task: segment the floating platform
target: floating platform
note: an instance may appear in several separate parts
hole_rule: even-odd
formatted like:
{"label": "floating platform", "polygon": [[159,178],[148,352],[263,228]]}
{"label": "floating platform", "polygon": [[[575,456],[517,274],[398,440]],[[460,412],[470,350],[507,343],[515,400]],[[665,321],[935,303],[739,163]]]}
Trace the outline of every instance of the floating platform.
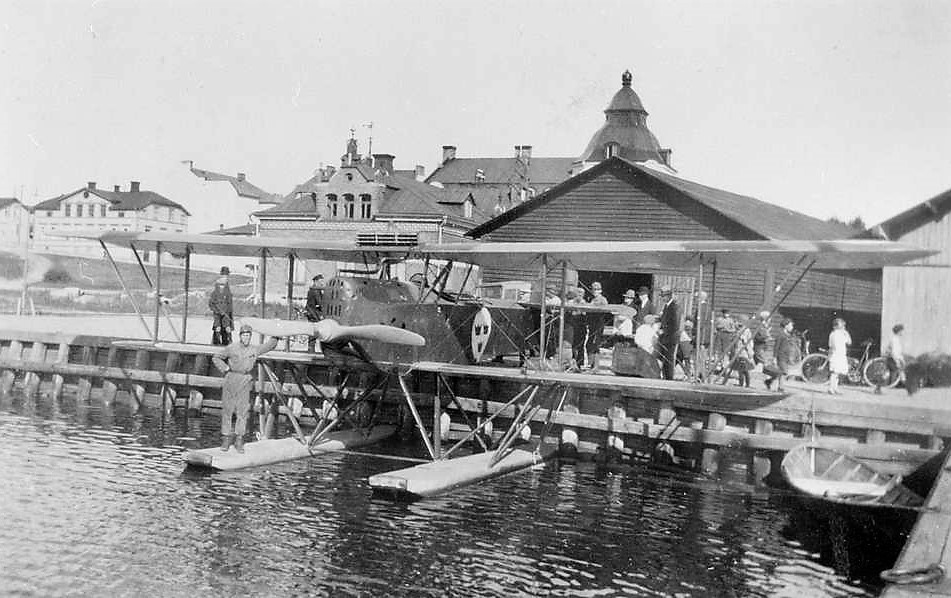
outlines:
{"label": "floating platform", "polygon": [[480,482],[515,471],[527,468],[543,462],[555,454],[554,447],[541,446],[533,449],[517,448],[512,449],[495,465],[490,464],[496,452],[492,451],[455,458],[435,461],[395,471],[369,476],[368,483],[375,492],[390,494],[397,498],[412,500],[441,494],[456,488]]}
{"label": "floating platform", "polygon": [[333,432],[310,448],[297,438],[267,439],[244,444],[244,453],[239,453],[232,449],[226,452],[217,447],[187,451],[184,457],[187,465],[191,467],[228,471],[266,465],[309,457],[322,453],[354,448],[378,442],[394,434],[397,427],[390,425],[379,425],[365,433],[359,430],[352,430]]}

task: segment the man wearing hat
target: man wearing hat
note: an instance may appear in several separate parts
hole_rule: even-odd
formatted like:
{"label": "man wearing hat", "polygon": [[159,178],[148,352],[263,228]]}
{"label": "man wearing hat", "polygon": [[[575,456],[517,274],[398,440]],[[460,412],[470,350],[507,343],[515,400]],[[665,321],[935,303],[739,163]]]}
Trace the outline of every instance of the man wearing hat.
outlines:
{"label": "man wearing hat", "polygon": [[261,355],[275,348],[277,344],[277,338],[271,337],[261,345],[251,344],[252,327],[244,323],[240,328],[238,342],[230,344],[213,357],[213,361],[217,368],[225,373],[222,389],[221,425],[222,439],[221,451],[228,451],[233,442],[236,452],[243,453],[244,438],[250,406],[250,394],[253,387],[253,375],[257,359]]}
{"label": "man wearing hat", "polygon": [[213,345],[229,345],[231,341],[231,333],[233,329],[233,318],[232,295],[229,284],[230,269],[224,265],[220,270],[220,276],[217,280],[209,298],[208,304],[213,316]]}
{"label": "man wearing hat", "polygon": [[[305,308],[305,316],[308,321],[315,322],[322,320],[322,304],[324,289],[324,278],[322,274],[318,274],[312,278],[312,284],[307,293]],[[316,338],[312,336],[308,343],[308,347],[309,351],[314,352],[316,347]]]}
{"label": "man wearing hat", "polygon": [[654,307],[650,297],[650,290],[645,286],[640,286],[637,291],[634,306],[638,312],[635,324],[639,324],[643,323],[645,315],[654,313]]}
{"label": "man wearing hat", "polygon": [[677,351],[680,339],[681,325],[681,309],[678,303],[673,297],[672,288],[668,285],[662,285],[660,292],[660,298],[664,303],[660,318],[660,329],[657,348],[662,365],[662,373],[664,379],[672,380],[674,375],[674,367],[676,363]]}
{"label": "man wearing hat", "polygon": [[[588,368],[598,370],[600,350],[603,340],[603,332],[605,324],[605,313],[591,313],[586,316],[587,332],[587,342],[585,348]],[[603,307],[607,306],[609,303],[607,299],[603,294],[602,286],[600,282],[596,281],[591,284],[592,297],[588,305]]]}

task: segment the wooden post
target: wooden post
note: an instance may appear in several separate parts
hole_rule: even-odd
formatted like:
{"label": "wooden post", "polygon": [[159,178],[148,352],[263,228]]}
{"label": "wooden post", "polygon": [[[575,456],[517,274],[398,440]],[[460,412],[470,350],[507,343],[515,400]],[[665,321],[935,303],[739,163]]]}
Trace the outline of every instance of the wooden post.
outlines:
{"label": "wooden post", "polygon": [[[295,265],[295,257],[293,253],[289,253],[288,256],[288,268],[287,291],[287,319],[292,320],[294,315],[293,296]],[[285,337],[285,351],[290,351],[290,337]]]}
{"label": "wooden post", "polygon": [[884,431],[879,430],[870,429],[866,431],[866,443],[871,445],[872,444],[884,444],[886,440],[886,436]]}
{"label": "wooden post", "polygon": [[[65,380],[63,375],[59,374],[54,374],[52,377],[52,398],[57,399],[61,398]],[[64,364],[68,362],[70,346],[64,342],[59,344],[56,357],[56,363]]]}
{"label": "wooden post", "polygon": [[182,320],[182,342],[187,343],[187,325],[189,302],[190,270],[191,246],[186,246],[185,251],[184,265],[185,269],[184,276],[184,292]]}
{"label": "wooden post", "polygon": [[[160,392],[162,403],[162,407],[165,412],[169,414],[174,411],[176,395],[175,389],[169,384],[163,382]],[[166,358],[164,373],[169,373],[174,372],[178,367],[180,359],[180,354],[175,352],[169,352]]]}
{"label": "wooden post", "polygon": [[161,242],[156,242],[156,279],[154,291],[155,293],[155,310],[154,319],[153,342],[157,342],[159,337],[160,314],[161,308],[161,253],[162,249]]}
{"label": "wooden post", "polygon": [[[103,379],[102,386],[102,400],[106,405],[110,405],[114,402],[118,390],[118,386],[114,381],[107,379]],[[114,367],[117,365],[118,351],[118,347],[112,345],[109,349],[107,357],[107,367]]]}
{"label": "wooden post", "polygon": [[623,406],[616,404],[608,409],[607,416],[608,432],[606,441],[605,454],[608,463],[619,463],[623,455],[624,445],[624,441],[620,433],[615,431],[622,426],[626,418],[626,412]]}
{"label": "wooden post", "polygon": [[[750,482],[755,485],[762,483],[772,472],[771,459],[767,451],[753,451],[748,470]],[[773,422],[768,420],[756,420],[754,424],[753,434],[758,435],[770,436],[773,432]]]}
{"label": "wooden post", "polygon": [[[31,396],[35,394],[39,387],[41,379],[40,374],[35,372],[27,372],[24,382],[24,391],[26,396]],[[44,343],[40,341],[35,340],[29,354],[29,361],[34,362],[45,362],[46,347]]]}
{"label": "wooden post", "polygon": [[[92,388],[92,381],[90,377],[86,376],[81,376],[78,383],[77,390],[77,400],[80,402],[85,402],[89,400]],[[85,365],[90,365],[95,363],[97,347],[84,346],[82,353],[81,363]]]}
{"label": "wooden post", "polygon": [[[701,465],[701,470],[705,473],[712,474],[717,472],[719,468],[719,463],[721,455],[719,449],[711,447],[705,447],[702,452]],[[710,413],[707,422],[706,429],[713,431],[721,431],[725,429],[726,419],[723,415],[716,413]]]}
{"label": "wooden post", "polygon": [[[187,409],[192,410],[200,414],[202,410],[203,400],[203,391],[194,388],[190,388]],[[207,375],[209,360],[209,356],[205,354],[196,354],[193,370],[193,374],[200,376]]]}
{"label": "wooden post", "polygon": [[[562,426],[559,447],[559,452],[562,457],[569,458],[577,457],[579,445],[579,440],[577,432],[574,427],[568,426]],[[564,405],[562,412],[566,414],[579,414],[578,406],[572,402]]]}
{"label": "wooden post", "polygon": [[[130,388],[130,393],[132,397],[134,405],[133,406],[137,409],[143,405],[145,400],[145,388],[143,384],[137,381],[133,381]],[[147,350],[136,350],[135,361],[135,370],[147,370],[149,366],[149,360],[150,356]]]}
{"label": "wooden post", "polygon": [[[14,385],[17,371],[10,369],[3,371],[0,377],[0,395],[5,395],[10,393]],[[16,340],[12,340],[9,346],[7,357],[12,360],[21,360],[23,348],[22,342]]]}
{"label": "wooden post", "polygon": [[624,450],[624,441],[620,433],[615,432],[618,428],[622,427],[626,417],[626,409],[621,399],[620,391],[611,390],[612,405],[607,411],[607,425],[608,431],[606,440],[605,453],[607,462],[612,463],[620,461]]}

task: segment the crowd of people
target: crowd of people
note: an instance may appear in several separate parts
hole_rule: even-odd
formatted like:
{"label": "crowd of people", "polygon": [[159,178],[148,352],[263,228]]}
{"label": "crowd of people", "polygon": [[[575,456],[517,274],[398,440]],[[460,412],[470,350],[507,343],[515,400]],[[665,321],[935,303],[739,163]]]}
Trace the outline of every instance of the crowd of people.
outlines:
{"label": "crowd of people", "polygon": [[[670,287],[664,284],[657,292],[658,304],[653,305],[650,288],[629,289],[621,296],[621,304],[629,308],[614,316],[612,336],[604,337],[605,322],[603,313],[571,311],[570,306],[606,306],[608,302],[598,281],[590,286],[590,298],[586,300],[584,290],[579,287],[570,287],[567,292],[565,338],[571,347],[571,363],[582,369],[597,368],[599,348],[610,345],[614,350],[612,369],[618,374],[673,379],[676,375],[689,379],[697,376],[697,325],[692,313],[685,316]],[[773,314],[768,311],[734,314],[723,308],[712,321],[712,331],[703,338],[705,371],[724,383],[734,378],[740,386],[751,387],[751,372],[761,371],[766,388],[782,391],[787,378],[798,372],[804,355],[803,340],[791,318],[782,318],[777,330],[773,330]],[[838,395],[838,379],[849,372],[848,352],[852,342],[843,319],[835,318],[828,343],[829,372],[828,393]],[[900,373],[904,366],[901,343],[904,326],[894,326],[891,340],[881,353],[889,359],[890,366]]]}

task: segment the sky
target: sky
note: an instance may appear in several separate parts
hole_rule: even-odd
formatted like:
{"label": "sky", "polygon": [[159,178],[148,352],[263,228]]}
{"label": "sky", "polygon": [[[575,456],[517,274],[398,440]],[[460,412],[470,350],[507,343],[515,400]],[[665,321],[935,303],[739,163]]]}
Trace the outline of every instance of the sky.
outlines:
{"label": "sky", "polygon": [[253,203],[238,200],[220,185],[201,184],[181,162],[192,159],[197,167],[230,174],[241,172],[262,189],[285,194],[324,164],[338,164],[353,126],[364,153],[372,131],[373,152],[395,154],[397,169],[438,166],[443,145],[457,145],[459,157],[512,157],[515,145],[532,144],[534,156],[578,157],[600,125],[625,68],[633,72],[635,89],[649,113],[648,125],[663,147],[673,148],[672,164],[684,178],[825,218],[863,218],[868,225],[880,222],[951,187],[951,2],[902,0],[659,2],[625,1],[383,2],[144,0],[49,1],[7,0],[0,2],[0,70],[7,78],[0,92],[0,196],[16,196],[29,205],[80,188],[90,180],[107,189],[134,181],[184,205],[192,213],[191,232],[246,222]]}

